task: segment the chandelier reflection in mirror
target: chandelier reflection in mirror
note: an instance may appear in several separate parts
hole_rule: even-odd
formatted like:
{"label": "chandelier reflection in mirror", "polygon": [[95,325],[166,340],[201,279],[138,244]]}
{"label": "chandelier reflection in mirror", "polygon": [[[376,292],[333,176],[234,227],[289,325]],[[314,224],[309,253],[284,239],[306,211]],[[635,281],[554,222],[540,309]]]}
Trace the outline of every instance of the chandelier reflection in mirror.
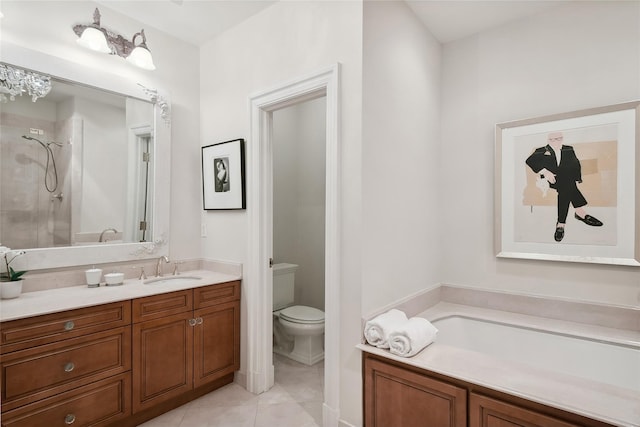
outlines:
{"label": "chandelier reflection in mirror", "polygon": [[[148,70],[155,70],[155,66],[149,49],[146,44],[146,37],[143,30],[135,34],[130,42],[122,36],[111,31],[101,27],[100,20],[101,15],[97,7],[94,12],[92,24],[84,25],[74,25],[73,30],[80,39],[77,40],[78,44],[89,49],[96,51],[120,56],[135,66]],[[136,46],[136,42],[137,38],[141,40]]]}
{"label": "chandelier reflection in mirror", "polygon": [[38,98],[42,98],[48,94],[51,89],[51,77],[17,68],[4,64],[0,64],[0,102],[14,101],[16,96],[22,96],[26,91],[32,98],[35,103]]}

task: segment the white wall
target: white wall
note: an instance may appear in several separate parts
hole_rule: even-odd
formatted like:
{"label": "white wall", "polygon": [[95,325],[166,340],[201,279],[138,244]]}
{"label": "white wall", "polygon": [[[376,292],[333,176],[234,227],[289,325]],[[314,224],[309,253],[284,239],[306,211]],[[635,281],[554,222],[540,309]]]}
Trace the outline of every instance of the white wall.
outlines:
{"label": "white wall", "polygon": [[[247,138],[249,134],[248,98],[257,92],[325,68],[337,62],[341,64],[340,162],[343,172],[340,219],[342,224],[341,259],[341,321],[340,380],[341,417],[357,425],[361,418],[360,353],[353,347],[360,341],[360,274],[360,231],[361,135],[362,5],[358,2],[279,2],[202,46],[201,51],[201,81],[202,145],[238,138]],[[203,220],[208,230],[208,237],[202,240],[202,253],[205,258],[226,259],[243,262],[247,261],[247,216],[245,211],[217,212],[204,213]],[[246,373],[246,330],[242,329],[241,369]],[[246,314],[246,290],[256,286],[244,279],[243,288],[242,312]],[[249,156],[252,149],[252,141],[247,140],[247,149]],[[242,324],[246,329],[246,319],[243,315]],[[248,170],[248,183],[252,171]]]}
{"label": "white wall", "polygon": [[199,222],[201,207],[202,188],[199,173],[200,168],[199,107],[199,61],[198,48],[169,36],[158,29],[145,27],[147,43],[152,52],[157,70],[145,71],[132,66],[122,58],[89,51],[77,45],[73,25],[91,23],[94,9],[98,6],[101,11],[101,25],[130,38],[144,26],[140,23],[113,11],[103,5],[90,1],[24,1],[2,0],[2,11],[5,17],[0,20],[2,41],[63,58],[69,61],[79,63],[85,67],[140,83],[149,88],[157,88],[169,93],[172,104],[171,131],[172,135],[171,168],[171,214],[170,257],[178,259],[198,258],[200,254],[199,240],[200,232]]}
{"label": "white wall", "polygon": [[[640,302],[640,270],[628,267],[506,259],[495,258],[493,245],[494,127],[496,123],[618,103],[640,98],[640,2],[578,2],[567,6],[445,45],[443,51],[443,81],[441,167],[442,204],[439,209],[441,213],[441,244],[444,266],[443,283],[488,288],[635,306]],[[549,232],[554,232],[552,223]]]}
{"label": "white wall", "polygon": [[325,257],[324,233],[325,215],[326,99],[323,97],[273,112],[273,199],[273,255],[275,263],[286,262],[298,265],[295,281],[295,299],[296,303],[324,310],[325,275],[324,277]]}
{"label": "white wall", "polygon": [[292,263],[296,253],[296,244],[298,240],[298,228],[292,225],[297,222],[297,178],[298,148],[297,143],[299,130],[297,125],[298,111],[296,105],[273,112],[272,130],[273,152],[272,156],[273,162],[273,253],[274,263]]}
{"label": "white wall", "polygon": [[441,278],[441,252],[439,236],[443,229],[440,222],[445,213],[440,207],[439,190],[445,178],[440,169],[440,45],[406,5],[402,2],[364,2],[363,103],[363,225],[362,297],[364,314],[438,283]]}
{"label": "white wall", "polygon": [[98,233],[107,228],[114,228],[122,232],[124,224],[123,222],[126,209],[126,174],[114,172],[127,170],[128,163],[127,150],[128,138],[126,127],[126,113],[123,105],[119,107],[98,103],[82,98],[77,98],[74,103],[76,115],[81,118],[83,132],[82,141],[72,141],[82,145],[82,188],[80,196],[81,208],[80,231]]}

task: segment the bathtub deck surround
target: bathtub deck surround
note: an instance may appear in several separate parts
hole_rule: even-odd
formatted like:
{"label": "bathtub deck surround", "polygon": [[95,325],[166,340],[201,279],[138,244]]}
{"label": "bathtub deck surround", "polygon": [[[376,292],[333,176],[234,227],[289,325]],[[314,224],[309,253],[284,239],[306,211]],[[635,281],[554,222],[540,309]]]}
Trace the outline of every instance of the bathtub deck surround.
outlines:
{"label": "bathtub deck surround", "polygon": [[[517,401],[524,412],[535,409],[545,416],[551,415],[575,425],[609,425],[629,427],[640,427],[640,311],[633,307],[619,307],[504,293],[447,286],[440,286],[400,302],[396,307],[405,311],[407,315],[423,317],[431,321],[440,331],[435,342],[414,357],[403,358],[364,343],[358,346],[363,352],[364,363],[375,362],[408,369],[430,379],[437,379],[465,390],[472,411],[490,407],[503,405],[485,397],[503,396],[507,401]],[[429,301],[429,305],[420,307],[420,303]],[[372,397],[365,396],[365,402],[371,402]],[[479,396],[473,390],[485,392]]]}

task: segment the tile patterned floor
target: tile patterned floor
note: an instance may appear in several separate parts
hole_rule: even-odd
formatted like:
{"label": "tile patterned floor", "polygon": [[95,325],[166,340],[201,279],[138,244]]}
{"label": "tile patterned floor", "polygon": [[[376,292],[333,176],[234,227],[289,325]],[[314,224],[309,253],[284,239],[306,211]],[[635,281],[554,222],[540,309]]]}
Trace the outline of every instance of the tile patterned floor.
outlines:
{"label": "tile patterned floor", "polygon": [[278,355],[274,354],[275,384],[273,388],[260,395],[254,395],[236,384],[230,384],[141,425],[143,427],[322,427],[322,410],[324,383],[324,363],[320,362],[311,367],[299,363]]}

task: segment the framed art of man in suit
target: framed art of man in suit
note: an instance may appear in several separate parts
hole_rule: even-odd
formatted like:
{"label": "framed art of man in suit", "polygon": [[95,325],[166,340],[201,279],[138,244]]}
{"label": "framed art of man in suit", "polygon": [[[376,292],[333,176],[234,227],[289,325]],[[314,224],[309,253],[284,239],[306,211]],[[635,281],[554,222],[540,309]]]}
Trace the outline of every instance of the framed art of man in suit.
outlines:
{"label": "framed art of man in suit", "polygon": [[526,164],[538,175],[549,183],[549,187],[557,191],[557,221],[554,236],[555,242],[560,242],[564,236],[566,220],[570,204],[575,208],[574,218],[588,225],[597,227],[604,225],[601,221],[585,212],[585,208],[587,204],[587,200],[579,189],[577,184],[582,182],[581,165],[572,146],[563,145],[564,138],[562,132],[550,132],[547,138],[548,145],[536,149],[526,160]]}

